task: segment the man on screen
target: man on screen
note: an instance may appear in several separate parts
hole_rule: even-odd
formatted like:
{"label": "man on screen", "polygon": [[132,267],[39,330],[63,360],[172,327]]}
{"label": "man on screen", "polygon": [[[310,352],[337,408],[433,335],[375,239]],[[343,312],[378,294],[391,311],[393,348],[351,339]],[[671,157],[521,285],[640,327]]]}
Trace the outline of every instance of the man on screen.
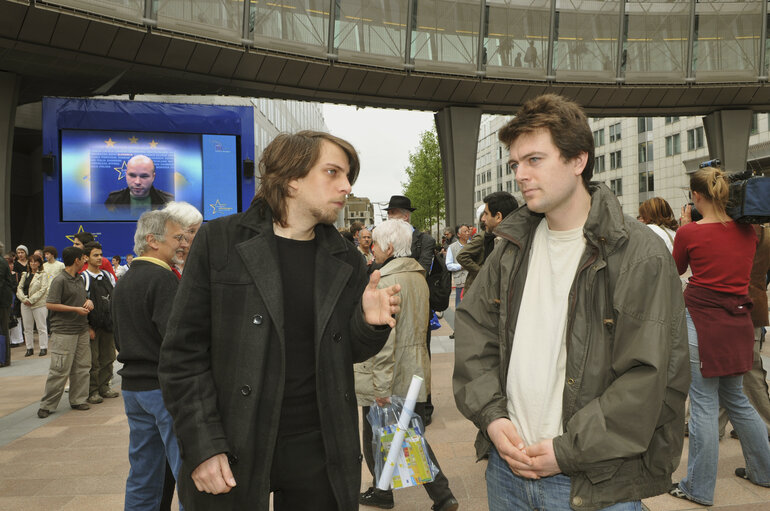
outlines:
{"label": "man on screen", "polygon": [[105,201],[105,205],[111,210],[118,206],[129,206],[133,209],[154,209],[174,200],[174,195],[170,193],[157,189],[153,185],[156,176],[154,161],[145,155],[134,155],[126,164],[126,188],[111,192]]}

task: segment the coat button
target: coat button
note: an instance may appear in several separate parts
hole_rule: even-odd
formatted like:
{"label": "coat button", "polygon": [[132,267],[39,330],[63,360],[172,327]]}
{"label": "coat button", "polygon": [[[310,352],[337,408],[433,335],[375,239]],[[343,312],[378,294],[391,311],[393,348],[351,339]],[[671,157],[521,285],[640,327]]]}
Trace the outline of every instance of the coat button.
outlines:
{"label": "coat button", "polygon": [[577,496],[572,499],[573,506],[582,506],[583,500],[582,502],[582,498],[578,496]]}
{"label": "coat button", "polygon": [[251,392],[251,387],[248,385],[243,385],[240,390],[242,395],[244,396],[248,396]]}
{"label": "coat button", "polygon": [[237,464],[239,460],[237,456],[234,454],[228,454],[227,456],[229,464],[231,465],[235,465]]}
{"label": "coat button", "polygon": [[569,378],[567,381],[568,384],[570,385],[574,385],[575,381],[575,379],[573,378]]}
{"label": "coat button", "polygon": [[363,459],[363,455],[359,455],[358,458],[358,462],[361,463]]}
{"label": "coat button", "polygon": [[351,399],[350,393],[349,392],[345,392],[344,397],[346,401],[350,401]]}
{"label": "coat button", "polygon": [[263,319],[262,315],[261,315],[258,314],[254,315],[252,320],[254,325],[261,325],[263,321]]}
{"label": "coat button", "polygon": [[332,337],[334,341],[339,343],[340,342],[342,341],[342,337],[340,333],[334,333]]}

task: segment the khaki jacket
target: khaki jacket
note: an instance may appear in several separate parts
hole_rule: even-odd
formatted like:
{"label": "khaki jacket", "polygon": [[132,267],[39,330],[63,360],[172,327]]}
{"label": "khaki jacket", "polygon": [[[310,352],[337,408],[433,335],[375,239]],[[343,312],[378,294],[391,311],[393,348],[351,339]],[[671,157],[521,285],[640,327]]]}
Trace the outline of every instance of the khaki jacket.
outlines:
{"label": "khaki jacket", "polygon": [[[591,183],[591,209],[583,229],[587,244],[569,294],[566,373],[562,401],[564,433],[552,440],[556,459],[563,473],[571,477],[571,507],[576,510],[596,510],[618,502],[641,499],[666,492],[671,487],[671,474],[680,462],[684,429],[684,404],[690,381],[688,348],[680,283],[674,262],[661,239],[642,224],[623,214],[618,201],[604,184]],[[479,457],[488,451],[491,443],[486,435],[487,426],[495,419],[507,416],[506,380],[519,306],[527,276],[528,256],[535,229],[543,217],[522,207],[507,217],[494,232],[504,240],[496,246],[458,310],[456,321],[455,368],[453,382],[458,409],[480,429],[476,444]]]}
{"label": "khaki jacket", "polygon": [[31,302],[31,308],[45,307],[50,282],[50,278],[47,272],[41,270],[32,275],[32,280],[29,287],[29,295],[24,295],[23,290],[26,279],[31,277],[27,271],[23,273],[16,292],[17,297],[22,304],[27,301]]}
{"label": "khaki jacket", "polygon": [[417,375],[425,379],[417,399],[418,402],[425,402],[430,389],[430,362],[426,343],[427,327],[427,319],[429,315],[429,290],[425,279],[423,267],[416,260],[409,257],[400,257],[392,260],[381,269],[381,279],[377,287],[382,288],[397,284],[401,284],[401,311],[396,315],[397,325],[391,331],[386,344],[379,353],[366,361],[354,365],[356,395],[359,406],[371,406],[375,398],[382,398],[394,395],[405,398],[413,375]]}

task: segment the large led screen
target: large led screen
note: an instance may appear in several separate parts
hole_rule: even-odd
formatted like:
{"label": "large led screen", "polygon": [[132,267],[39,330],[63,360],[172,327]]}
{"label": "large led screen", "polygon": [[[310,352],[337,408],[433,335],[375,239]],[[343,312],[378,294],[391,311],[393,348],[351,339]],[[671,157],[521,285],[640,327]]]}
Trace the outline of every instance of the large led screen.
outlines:
{"label": "large led screen", "polygon": [[61,130],[61,221],[104,221],[135,220],[146,210],[162,208],[164,204],[172,200],[188,202],[203,212],[205,220],[237,211],[237,150],[236,137],[231,135],[210,135],[151,132],[98,131]]}

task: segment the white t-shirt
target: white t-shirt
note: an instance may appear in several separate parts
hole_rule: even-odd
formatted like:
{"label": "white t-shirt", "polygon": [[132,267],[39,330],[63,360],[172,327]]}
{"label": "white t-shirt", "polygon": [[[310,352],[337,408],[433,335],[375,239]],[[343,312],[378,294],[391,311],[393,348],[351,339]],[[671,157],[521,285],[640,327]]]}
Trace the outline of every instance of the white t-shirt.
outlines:
{"label": "white t-shirt", "polygon": [[533,240],[529,265],[514,336],[506,385],[508,415],[527,446],[563,434],[562,415],[562,398],[566,368],[566,333],[569,292],[574,280],[579,262],[586,245],[582,227],[567,231],[550,231],[544,218],[536,230]]}

